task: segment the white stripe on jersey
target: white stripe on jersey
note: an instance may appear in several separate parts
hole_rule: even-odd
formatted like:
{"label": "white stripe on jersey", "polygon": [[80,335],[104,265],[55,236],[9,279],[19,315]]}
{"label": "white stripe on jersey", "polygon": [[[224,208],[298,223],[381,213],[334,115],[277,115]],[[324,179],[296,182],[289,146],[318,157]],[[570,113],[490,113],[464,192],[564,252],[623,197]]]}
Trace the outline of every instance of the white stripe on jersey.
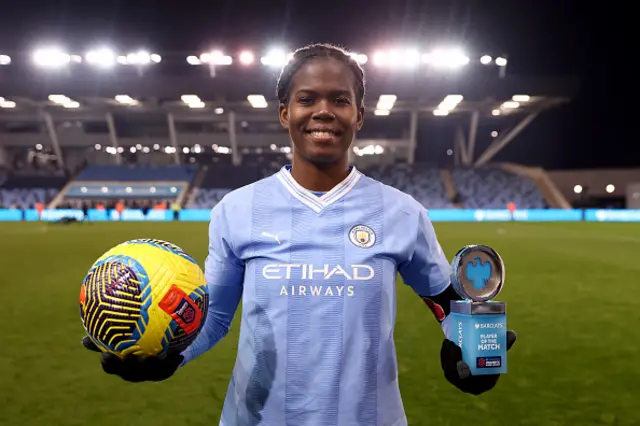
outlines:
{"label": "white stripe on jersey", "polygon": [[[315,200],[309,198],[291,183],[289,179],[286,178],[284,173],[278,173],[276,176],[278,179],[291,194],[301,202],[309,207],[317,213],[318,213],[324,208],[318,197],[315,197]],[[288,172],[285,174],[289,174]]]}
{"label": "white stripe on jersey", "polygon": [[318,213],[331,204],[337,201],[348,193],[356,184],[362,175],[354,166],[347,177],[333,188],[322,196],[318,197],[295,181],[290,172],[291,165],[285,165],[276,175],[278,179],[293,196],[316,212]]}

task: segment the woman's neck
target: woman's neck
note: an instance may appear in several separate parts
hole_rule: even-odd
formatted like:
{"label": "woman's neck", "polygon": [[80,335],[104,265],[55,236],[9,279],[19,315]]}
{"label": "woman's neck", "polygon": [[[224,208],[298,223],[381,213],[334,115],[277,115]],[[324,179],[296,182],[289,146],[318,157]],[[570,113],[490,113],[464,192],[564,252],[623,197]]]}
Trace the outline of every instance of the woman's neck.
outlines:
{"label": "woman's neck", "polygon": [[329,163],[313,163],[294,154],[291,172],[292,176],[299,185],[310,191],[321,192],[325,192],[329,191],[349,176],[350,170],[347,158],[341,159],[335,162]]}

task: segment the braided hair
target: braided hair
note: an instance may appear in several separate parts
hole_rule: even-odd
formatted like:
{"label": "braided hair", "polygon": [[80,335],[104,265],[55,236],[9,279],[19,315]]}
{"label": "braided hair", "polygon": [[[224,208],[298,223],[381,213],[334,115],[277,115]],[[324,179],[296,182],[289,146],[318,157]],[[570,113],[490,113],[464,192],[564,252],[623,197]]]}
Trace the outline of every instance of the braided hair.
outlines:
{"label": "braided hair", "polygon": [[355,85],[356,105],[361,106],[365,93],[365,80],[364,71],[355,59],[343,48],[330,44],[323,43],[319,44],[312,44],[301,48],[295,51],[292,58],[283,68],[277,82],[276,94],[280,103],[286,105],[289,101],[291,82],[295,73],[306,63],[312,60],[320,58],[330,58],[338,61],[346,65],[352,72],[355,78]]}

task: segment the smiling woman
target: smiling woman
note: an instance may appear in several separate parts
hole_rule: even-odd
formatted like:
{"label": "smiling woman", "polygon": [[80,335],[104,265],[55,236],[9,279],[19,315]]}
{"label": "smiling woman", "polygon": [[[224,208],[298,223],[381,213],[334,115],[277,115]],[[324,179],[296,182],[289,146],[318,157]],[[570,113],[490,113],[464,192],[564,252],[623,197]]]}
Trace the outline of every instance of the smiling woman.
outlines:
{"label": "smiling woman", "polygon": [[355,59],[342,49],[331,45],[315,44],[297,50],[290,61],[282,70],[277,86],[277,95],[280,102],[280,122],[288,131],[294,146],[291,174],[303,186],[313,191],[327,191],[346,178],[349,173],[348,150],[357,132],[362,128],[364,117],[363,97],[365,93],[364,72]]}
{"label": "smiling woman", "polygon": [[[243,305],[237,359],[227,391],[220,424],[261,426],[274,424],[363,426],[408,425],[400,392],[394,334],[396,314],[396,280],[398,275],[432,310],[445,333],[440,359],[444,377],[461,391],[477,395],[489,391],[496,385],[499,374],[473,376],[466,370],[460,348],[447,337],[450,301],[460,299],[450,283],[451,269],[436,236],[426,208],[409,195],[366,176],[348,163],[348,149],[363,124],[364,72],[347,52],[330,45],[314,45],[298,50],[282,72],[277,84],[280,122],[288,131],[294,147],[293,162],[269,177],[230,192],[211,210],[205,271],[210,304],[205,325],[196,340],[180,354],[184,358],[179,367],[162,359],[133,360],[132,365],[147,376],[146,380],[170,377],[219,344],[229,331],[241,300]],[[115,361],[102,368],[127,379],[128,363]]]}

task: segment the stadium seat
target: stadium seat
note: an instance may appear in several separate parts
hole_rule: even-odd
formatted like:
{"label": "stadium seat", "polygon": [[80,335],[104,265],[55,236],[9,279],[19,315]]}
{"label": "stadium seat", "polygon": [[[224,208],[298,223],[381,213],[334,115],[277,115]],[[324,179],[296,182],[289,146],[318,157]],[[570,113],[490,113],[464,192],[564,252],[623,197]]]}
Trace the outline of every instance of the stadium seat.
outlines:
{"label": "stadium seat", "polygon": [[60,176],[36,175],[17,175],[11,174],[6,179],[4,183],[1,187],[6,190],[13,189],[18,189],[41,188],[50,189],[48,188],[59,190],[66,184],[68,178]]}
{"label": "stadium seat", "polygon": [[0,189],[0,206],[9,207],[15,207],[23,209],[33,209],[36,203],[48,204],[55,196],[59,190],[54,188],[27,188],[15,189]]}
{"label": "stadium seat", "polygon": [[431,209],[440,209],[455,208],[448,197],[438,169],[426,167],[418,165],[411,166],[407,165],[386,165],[384,166],[370,168],[365,171],[367,175],[384,183],[411,195],[426,208]]}
{"label": "stadium seat", "polygon": [[502,169],[493,167],[486,167],[481,169],[465,168],[457,168],[452,171],[452,178],[459,196],[463,207],[471,209],[505,209],[509,202],[514,202],[518,209],[534,209],[545,208],[546,204],[543,196],[534,182],[524,177],[507,172]]}
{"label": "stadium seat", "polygon": [[66,183],[68,178],[62,176],[44,173],[42,174],[29,174],[31,173],[19,174],[14,172],[11,172],[0,175],[0,206],[7,208],[14,207],[25,209],[32,209],[36,203],[41,203],[45,204],[49,203]]}
{"label": "stadium seat", "polygon": [[226,189],[236,189],[256,181],[262,178],[260,171],[257,167],[250,167],[227,165],[215,165],[208,166],[199,188]]}
{"label": "stadium seat", "polygon": [[[252,183],[277,172],[283,165],[288,163],[286,156],[281,156],[271,155],[266,161],[251,161],[243,159],[243,166],[235,166],[229,163],[219,162],[215,164],[206,166],[203,178],[198,188],[193,188],[187,204],[187,208],[198,209],[211,209],[230,191]],[[260,157],[254,156],[253,160]]]}
{"label": "stadium seat", "polygon": [[194,209],[210,209],[214,207],[218,203],[219,203],[226,194],[232,190],[226,189],[199,188],[195,188],[192,200],[187,206],[187,208]]}

